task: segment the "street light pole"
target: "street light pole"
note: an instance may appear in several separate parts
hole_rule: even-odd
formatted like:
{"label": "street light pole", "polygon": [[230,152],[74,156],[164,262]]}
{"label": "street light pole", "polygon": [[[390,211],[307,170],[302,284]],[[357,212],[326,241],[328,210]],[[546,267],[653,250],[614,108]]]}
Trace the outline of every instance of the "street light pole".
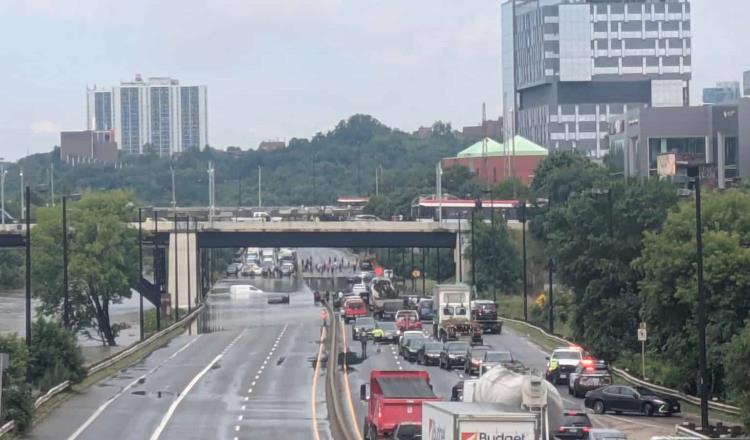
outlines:
{"label": "street light pole", "polygon": [[7,172],[5,168],[5,164],[3,163],[4,159],[0,157],[0,214],[2,218],[2,224],[4,227],[5,223],[5,177]]}
{"label": "street light pole", "polygon": [[175,218],[176,216],[176,196],[175,177],[175,173],[174,166],[170,165],[171,180],[172,188],[171,186],[172,194],[172,198],[171,202],[173,211],[175,214]]}
{"label": "street light pole", "polygon": [[262,169],[260,165],[258,167],[258,208],[262,207]]}
{"label": "street light pole", "polygon": [[26,209],[24,193],[24,177],[23,170],[19,168],[20,187],[21,197],[20,202],[21,200],[20,206],[21,204],[21,220],[22,222],[25,218]]}
{"label": "street light pole", "polygon": [[63,230],[62,235],[63,257],[63,291],[64,295],[63,300],[63,322],[66,329],[70,329],[69,300],[69,282],[68,271],[69,267],[68,244],[67,208],[67,196],[62,196],[62,228]]}
{"label": "street light pole", "polygon": [[[138,232],[139,254],[139,269],[138,282],[140,285],[140,282],[143,277],[143,249],[142,226],[142,207],[138,207]],[[143,296],[142,292],[139,296],[139,314],[140,336],[140,340],[143,341],[144,339],[144,319]],[[63,204],[65,203],[65,199],[63,197]]]}
{"label": "street light pole", "polygon": [[458,214],[458,236],[457,240],[458,252],[458,283],[462,282],[462,244],[461,226],[462,218],[462,213],[459,209]]}
{"label": "street light pole", "polygon": [[175,322],[179,321],[179,293],[178,258],[178,228],[177,215],[175,211],[174,216],[174,226],[173,230],[174,246],[174,266],[173,270],[174,274],[174,278],[175,299],[174,310]]}
{"label": "street light pole", "polygon": [[192,290],[191,267],[190,242],[190,235],[191,233],[190,228],[191,218],[190,216],[187,217],[186,234],[186,238],[187,268],[187,293],[188,314],[191,314]]}
{"label": "street light pole", "polygon": [[527,274],[527,259],[526,236],[526,224],[527,220],[526,201],[522,201],[521,210],[522,234],[522,245],[523,267],[523,302],[524,320],[528,322],[528,316],[527,291],[528,287]]}
{"label": "street light pole", "polygon": [[698,166],[693,166],[688,168],[688,176],[694,178],[695,192],[696,234],[697,267],[698,295],[698,317],[699,368],[700,376],[699,390],[701,402],[700,408],[701,420],[701,425],[705,432],[708,428],[709,424],[708,409],[708,381],[706,343],[706,302],[704,286],[704,278],[701,207],[700,174]]}
{"label": "street light pole", "polygon": [[548,299],[549,303],[549,327],[550,333],[554,333],[554,310],[553,287],[553,259],[549,257],[548,261],[549,291]]}
{"label": "street light pole", "polygon": [[26,248],[25,263],[26,267],[25,276],[25,292],[26,342],[27,346],[31,346],[32,339],[31,330],[31,252],[30,213],[30,188],[26,186],[25,191],[26,215],[25,219],[26,221],[25,242]]}

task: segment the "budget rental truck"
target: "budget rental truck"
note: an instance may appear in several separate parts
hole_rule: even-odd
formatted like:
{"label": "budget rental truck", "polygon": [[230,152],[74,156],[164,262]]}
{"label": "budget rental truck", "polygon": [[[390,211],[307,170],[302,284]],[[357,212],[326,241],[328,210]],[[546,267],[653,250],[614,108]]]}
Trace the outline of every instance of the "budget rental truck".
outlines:
{"label": "budget rental truck", "polygon": [[530,412],[520,411],[505,411],[501,405],[489,403],[440,402],[424,402],[422,406],[422,439],[459,440],[537,440],[538,430],[538,419],[536,415]]}

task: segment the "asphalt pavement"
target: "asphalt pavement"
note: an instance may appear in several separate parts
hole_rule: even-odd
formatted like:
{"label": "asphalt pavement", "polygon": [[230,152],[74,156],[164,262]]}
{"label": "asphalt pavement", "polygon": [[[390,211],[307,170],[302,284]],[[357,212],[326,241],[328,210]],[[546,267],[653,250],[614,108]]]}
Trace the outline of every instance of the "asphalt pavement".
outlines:
{"label": "asphalt pavement", "polygon": [[[344,330],[350,355],[349,382],[352,401],[360,431],[366,414],[366,403],[359,400],[359,389],[361,384],[369,382],[369,375],[372,370],[425,370],[429,372],[434,391],[440,397],[446,400],[450,400],[453,385],[466,378],[476,378],[476,376],[465,376],[463,369],[445,370],[435,366],[424,366],[409,362],[400,357],[396,344],[376,344],[370,341],[367,346],[367,358],[361,360],[361,343],[351,340],[351,325],[345,325]],[[648,417],[637,415],[595,415],[589,411],[589,415],[595,428],[616,428],[627,434],[629,439],[638,440],[647,440],[653,436],[674,435],[675,425],[684,421],[681,417]],[[484,348],[507,349],[513,353],[514,357],[528,367],[541,372],[545,370],[547,353],[532,342],[526,336],[504,327],[500,335],[484,335]],[[559,385],[558,389],[567,409],[583,409],[583,399],[575,398],[568,394],[567,385]],[[428,322],[423,329],[429,337],[432,333],[432,325]]]}
{"label": "asphalt pavement", "polygon": [[[116,438],[121,439],[232,439],[289,438],[330,439],[325,402],[324,372],[320,370],[316,379],[313,361],[318,353],[321,321],[319,307],[315,306],[309,289],[294,279],[227,279],[217,283],[201,315],[189,330],[133,366],[74,396],[54,411],[30,432],[26,438],[60,440]],[[265,293],[236,295],[229,293],[229,286],[235,283],[253,284]],[[268,305],[267,298],[272,291],[290,293],[290,304]],[[318,385],[314,397],[311,392],[314,379]]]}

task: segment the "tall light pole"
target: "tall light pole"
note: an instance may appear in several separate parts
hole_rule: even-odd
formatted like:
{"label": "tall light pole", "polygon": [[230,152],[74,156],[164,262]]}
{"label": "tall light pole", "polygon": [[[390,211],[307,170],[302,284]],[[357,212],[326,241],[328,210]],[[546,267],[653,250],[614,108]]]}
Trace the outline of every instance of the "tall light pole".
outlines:
{"label": "tall light pole", "polygon": [[709,424],[708,411],[708,380],[706,346],[706,302],[704,284],[702,229],[700,178],[700,174],[699,165],[688,166],[687,175],[694,178],[695,196],[696,230],[697,269],[698,293],[698,314],[697,318],[698,324],[699,364],[699,373],[700,377],[699,390],[701,402],[700,408],[701,420],[701,425],[705,432],[708,428]]}
{"label": "tall light pole", "polygon": [[175,176],[175,170],[173,164],[170,164],[171,182],[172,198],[171,203],[173,211],[174,212],[176,217],[176,197]]}
{"label": "tall light pole", "polygon": [[2,225],[5,225],[5,177],[7,173],[4,162],[4,158],[0,157],[0,214],[2,217]]}
{"label": "tall light pole", "polygon": [[31,326],[31,249],[30,216],[30,189],[27,185],[25,188],[26,218],[25,244],[26,248],[25,262],[26,266],[25,277],[25,293],[26,341],[27,346],[30,346],[32,341]]}
{"label": "tall light pole", "polygon": [[258,208],[262,207],[262,168],[259,164],[258,169]]}
{"label": "tall light pole", "polygon": [[208,184],[209,182],[209,223],[213,225],[213,220],[215,208],[215,171],[212,162],[209,162],[209,166],[207,171],[209,179]]}
{"label": "tall light pole", "polygon": [[67,213],[67,196],[62,196],[62,230],[63,228],[62,236],[63,258],[63,291],[64,295],[63,300],[63,322],[66,329],[70,328],[69,286],[68,271],[69,262],[68,249],[68,236]]}
{"label": "tall light pole", "polygon": [[527,259],[526,236],[527,210],[526,212],[526,200],[522,201],[520,216],[522,224],[522,245],[523,267],[523,302],[524,320],[528,322],[528,315],[527,292],[528,287],[527,274]]}
{"label": "tall light pole", "polygon": [[[143,220],[142,217],[142,207],[138,207],[138,232],[139,252],[138,257],[139,269],[138,282],[140,285],[140,282],[143,277],[143,248],[142,225]],[[142,292],[139,296],[139,310],[140,340],[143,341],[144,339],[144,320],[143,297]],[[63,199],[63,203],[65,203]]]}
{"label": "tall light pole", "polygon": [[20,194],[21,216],[21,221],[25,220],[26,214],[26,206],[24,200],[25,200],[24,189],[24,177],[23,170],[19,168],[20,190]]}

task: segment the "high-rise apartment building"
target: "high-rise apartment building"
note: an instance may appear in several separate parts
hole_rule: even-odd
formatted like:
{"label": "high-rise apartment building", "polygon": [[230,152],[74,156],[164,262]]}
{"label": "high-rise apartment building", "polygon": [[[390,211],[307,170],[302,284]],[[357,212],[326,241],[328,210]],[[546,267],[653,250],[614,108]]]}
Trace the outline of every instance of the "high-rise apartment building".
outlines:
{"label": "high-rise apartment building", "polygon": [[746,96],[750,96],[750,70],[743,72],[743,95]]}
{"label": "high-rise apartment building", "polygon": [[[598,158],[607,152],[606,138],[609,119],[636,107],[688,105],[691,74],[691,35],[690,4],[688,0],[514,0],[507,0],[502,5],[502,48],[504,117],[506,129],[511,131],[515,120],[518,134],[550,149],[575,149]],[[513,114],[515,95],[518,112]]]}
{"label": "high-rise apartment building", "polygon": [[715,87],[705,88],[703,90],[703,103],[713,105],[732,105],[737,103],[741,95],[740,83],[736,81],[730,81],[726,82],[718,82]]}
{"label": "high-rise apartment building", "polygon": [[202,149],[208,145],[207,93],[206,86],[181,86],[177,79],[157,77],[144,80],[138,74],[133,81],[123,82],[118,86],[106,89],[94,87],[87,90],[87,122],[89,130],[113,130],[120,151],[125,154],[141,154],[150,150],[162,155],[169,155],[185,151]]}

